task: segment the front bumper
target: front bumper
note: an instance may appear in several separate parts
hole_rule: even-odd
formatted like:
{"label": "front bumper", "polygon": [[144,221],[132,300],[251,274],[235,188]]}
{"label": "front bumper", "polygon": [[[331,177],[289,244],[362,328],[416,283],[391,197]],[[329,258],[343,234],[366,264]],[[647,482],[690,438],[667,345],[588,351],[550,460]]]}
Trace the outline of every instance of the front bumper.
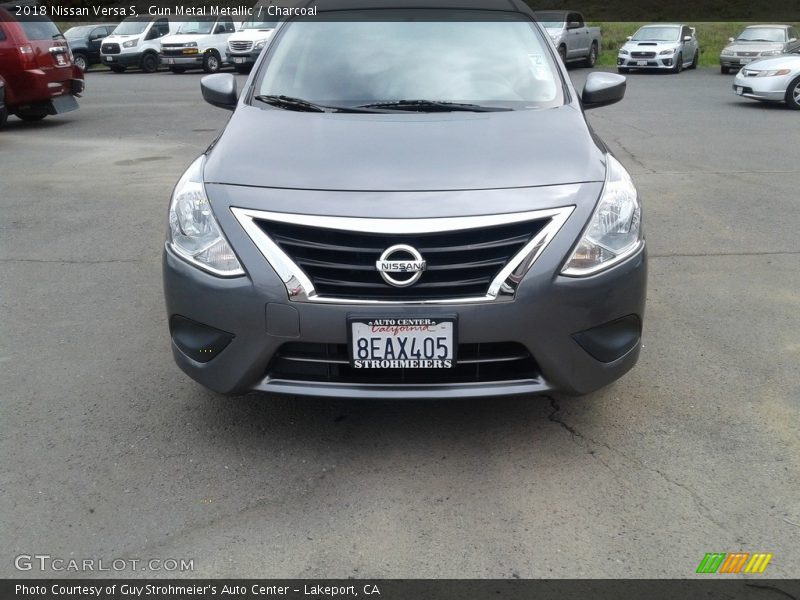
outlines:
{"label": "front bumper", "polygon": [[[535,394],[555,391],[576,395],[585,394],[608,385],[636,365],[640,349],[641,322],[645,305],[647,267],[645,248],[622,264],[588,278],[570,278],[557,274],[593,209],[592,202],[579,201],[576,210],[545,249],[518,286],[514,300],[456,304],[340,304],[289,301],[285,285],[229,211],[228,207],[246,203],[242,195],[227,197],[215,190],[210,199],[221,226],[249,275],[230,279],[215,277],[188,264],[166,247],[163,256],[164,289],[168,320],[180,317],[214,329],[196,336],[203,343],[217,335],[225,342],[205,355],[182,350],[173,336],[172,351],[179,368],[206,387],[220,393],[237,394],[253,390],[306,396],[384,398],[452,398]],[[303,380],[275,377],[270,370],[273,358],[284,343],[347,345],[349,315],[363,318],[420,317],[457,317],[457,344],[517,343],[525,347],[536,363],[535,376],[463,383],[368,384],[325,380]],[[611,350],[621,333],[607,328],[608,339],[586,341],[579,333],[626,319],[637,324],[634,331],[622,332],[624,345]],[[598,184],[582,184],[578,197],[596,198],[600,188]],[[436,203],[420,202],[419,207],[405,206],[419,216]]]}
{"label": "front bumper", "polygon": [[227,62],[236,66],[253,66],[260,55],[262,50],[256,50],[246,53],[232,53],[229,49],[226,52],[226,58]]}
{"label": "front bumper", "polygon": [[204,54],[195,54],[197,55],[183,56],[167,56],[161,55],[159,56],[161,65],[169,67],[174,66],[182,66],[186,67],[197,66],[202,66],[204,59]]}
{"label": "front bumper", "polygon": [[764,77],[745,77],[740,73],[735,78],[732,88],[735,94],[744,97],[757,100],[771,102],[780,102],[785,100],[786,92],[790,82],[790,76]]}
{"label": "front bumper", "polygon": [[126,52],[128,53],[112,54],[101,54],[101,63],[110,66],[133,67],[139,66],[143,53],[141,52]]}
{"label": "front bumper", "polygon": [[673,69],[675,64],[674,62],[677,58],[677,54],[666,56],[657,56],[653,58],[633,58],[629,56],[618,56],[617,63],[618,67],[633,69]]}

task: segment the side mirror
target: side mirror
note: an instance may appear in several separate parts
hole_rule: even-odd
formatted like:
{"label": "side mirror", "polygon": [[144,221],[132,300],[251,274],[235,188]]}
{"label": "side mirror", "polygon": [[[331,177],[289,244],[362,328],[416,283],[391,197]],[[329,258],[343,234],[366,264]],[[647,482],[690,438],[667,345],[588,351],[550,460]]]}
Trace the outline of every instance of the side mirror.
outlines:
{"label": "side mirror", "polygon": [[209,75],[204,77],[200,81],[201,90],[204,100],[213,106],[231,111],[235,109],[238,101],[237,87],[236,80],[233,74],[227,73]]}
{"label": "side mirror", "polygon": [[631,41],[632,40],[632,36],[627,36],[627,41]]}
{"label": "side mirror", "polygon": [[692,36],[684,36],[683,39],[684,42],[688,42],[692,41]]}
{"label": "side mirror", "polygon": [[796,42],[797,40],[797,38],[790,38],[788,41],[791,43]]}
{"label": "side mirror", "polygon": [[612,73],[594,72],[589,74],[582,92],[581,98],[584,109],[589,109],[613,104],[623,99],[626,91],[626,77]]}
{"label": "side mirror", "polygon": [[728,42],[733,42],[736,40],[732,37],[729,37],[728,40]]}
{"label": "side mirror", "polygon": [[568,30],[577,29],[582,27],[581,23],[577,21],[570,21],[572,22],[568,22],[566,27]]}

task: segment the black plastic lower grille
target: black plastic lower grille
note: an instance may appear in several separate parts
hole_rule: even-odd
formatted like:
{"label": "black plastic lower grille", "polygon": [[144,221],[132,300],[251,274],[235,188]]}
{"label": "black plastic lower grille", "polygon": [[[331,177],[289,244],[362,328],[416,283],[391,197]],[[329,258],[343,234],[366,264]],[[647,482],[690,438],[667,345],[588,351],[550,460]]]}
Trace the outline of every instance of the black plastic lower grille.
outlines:
{"label": "black plastic lower grille", "polygon": [[267,374],[270,378],[297,381],[366,384],[435,384],[515,381],[538,378],[539,371],[535,361],[524,345],[514,342],[459,344],[456,366],[450,369],[355,369],[350,366],[346,345],[297,342],[282,345],[268,367]]}
{"label": "black plastic lower grille", "polygon": [[[480,297],[486,294],[490,284],[507,263],[546,225],[549,219],[530,221],[476,229],[420,234],[376,234],[367,232],[345,231],[296,225],[264,220],[255,221],[263,231],[307,274],[320,296],[348,299],[371,300],[417,300]],[[396,287],[384,282],[375,264],[386,249],[398,244],[409,245],[418,250],[427,264],[420,280],[407,287]]]}
{"label": "black plastic lower grille", "polygon": [[118,54],[121,52],[120,45],[115,43],[108,43],[102,45],[101,52],[104,54]]}

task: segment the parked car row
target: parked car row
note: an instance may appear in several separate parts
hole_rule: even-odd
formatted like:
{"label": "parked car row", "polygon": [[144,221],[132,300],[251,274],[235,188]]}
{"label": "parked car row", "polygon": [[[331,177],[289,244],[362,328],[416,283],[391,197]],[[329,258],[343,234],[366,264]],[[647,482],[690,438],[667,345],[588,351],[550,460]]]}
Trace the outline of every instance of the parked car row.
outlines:
{"label": "parked car row", "polygon": [[226,65],[231,65],[240,73],[249,72],[278,22],[255,18],[241,24],[241,28],[229,17],[206,17],[181,23],[164,17],[131,17],[118,24],[99,24],[78,26],[68,30],[65,35],[73,54],[75,65],[84,70],[95,64],[102,63],[116,73],[121,73],[130,68],[137,68],[147,73],[156,72],[161,65],[176,73],[182,73],[190,69],[201,69],[207,73],[215,73]]}

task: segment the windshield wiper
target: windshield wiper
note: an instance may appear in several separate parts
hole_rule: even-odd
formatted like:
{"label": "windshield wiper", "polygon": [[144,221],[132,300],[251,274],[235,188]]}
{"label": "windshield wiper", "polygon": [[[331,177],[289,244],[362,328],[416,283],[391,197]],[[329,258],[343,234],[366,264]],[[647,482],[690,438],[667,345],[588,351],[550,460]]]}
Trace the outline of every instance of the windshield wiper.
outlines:
{"label": "windshield wiper", "polygon": [[414,111],[423,112],[441,112],[460,111],[483,112],[509,111],[514,109],[502,107],[493,107],[474,104],[440,101],[417,99],[419,100],[405,100],[376,102],[356,107],[364,109],[375,108],[382,108],[394,110]]}
{"label": "windshield wiper", "polygon": [[385,111],[371,110],[367,107],[345,107],[321,105],[299,98],[282,95],[257,95],[253,98],[270,105],[289,110],[304,112],[314,112],[325,113],[329,112],[342,113],[379,113]]}

